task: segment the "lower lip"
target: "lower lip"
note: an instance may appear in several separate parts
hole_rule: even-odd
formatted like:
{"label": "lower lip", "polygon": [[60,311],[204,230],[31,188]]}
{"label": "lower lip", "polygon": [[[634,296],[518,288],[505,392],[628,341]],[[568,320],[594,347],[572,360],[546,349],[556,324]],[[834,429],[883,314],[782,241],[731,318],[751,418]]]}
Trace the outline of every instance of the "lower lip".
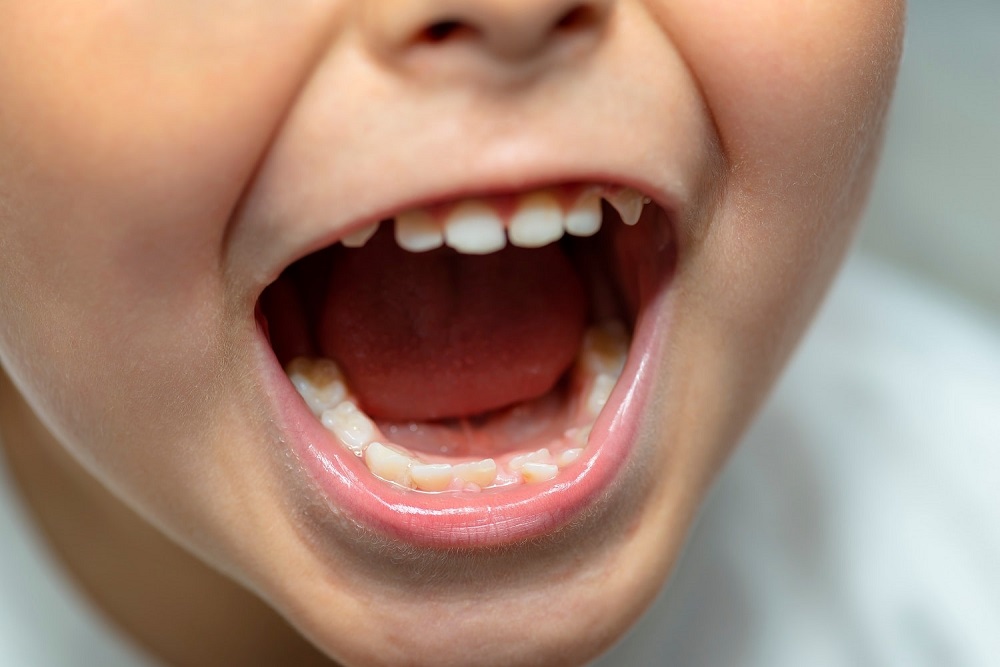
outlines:
{"label": "lower lip", "polygon": [[[279,427],[316,487],[338,511],[363,526],[414,546],[437,548],[482,548],[506,545],[541,537],[567,524],[596,502],[613,502],[614,484],[632,453],[640,418],[651,391],[658,346],[654,345],[667,318],[655,316],[639,320],[628,361],[620,380],[593,427],[585,456],[551,481],[477,493],[422,493],[397,487],[376,478],[358,457],[341,446],[310,412],[285,375],[262,331],[258,337],[258,348],[279,420]],[[652,303],[645,313],[663,312]]]}

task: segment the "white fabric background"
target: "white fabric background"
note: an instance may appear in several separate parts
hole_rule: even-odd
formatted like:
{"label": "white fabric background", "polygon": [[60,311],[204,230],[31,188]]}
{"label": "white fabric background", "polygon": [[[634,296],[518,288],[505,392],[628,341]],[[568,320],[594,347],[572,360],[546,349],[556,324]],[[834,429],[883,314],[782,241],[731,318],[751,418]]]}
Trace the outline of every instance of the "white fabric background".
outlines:
{"label": "white fabric background", "polygon": [[84,597],[79,594],[66,576],[62,574],[26,515],[21,500],[12,484],[0,449],[0,667],[152,667],[153,663],[147,660],[121,636],[98,617]]}
{"label": "white fabric background", "polygon": [[904,56],[890,121],[886,150],[861,238],[862,246],[973,299],[1000,316],[1000,262],[996,260],[1000,242],[1000,24],[1000,0],[909,0],[909,23]]}
{"label": "white fabric background", "polygon": [[629,665],[798,667],[802,666],[992,667],[1000,663],[1000,325],[940,292],[869,259],[853,259],[816,324],[764,412],[721,477],[704,510],[673,582],[629,639],[599,665]]}

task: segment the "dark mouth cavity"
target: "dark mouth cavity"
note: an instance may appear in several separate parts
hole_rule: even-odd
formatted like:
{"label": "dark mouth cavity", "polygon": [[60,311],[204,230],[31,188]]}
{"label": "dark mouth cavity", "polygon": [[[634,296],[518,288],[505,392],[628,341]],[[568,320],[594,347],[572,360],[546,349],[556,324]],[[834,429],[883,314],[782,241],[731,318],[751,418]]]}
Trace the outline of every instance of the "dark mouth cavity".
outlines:
{"label": "dark mouth cavity", "polygon": [[631,333],[643,303],[674,257],[665,250],[669,233],[662,208],[650,204],[637,226],[626,226],[612,207],[604,203],[602,230],[588,239],[565,235],[560,241],[538,249],[508,248],[487,256],[462,255],[447,247],[416,255],[397,247],[392,235],[392,221],[383,221],[380,231],[363,248],[351,249],[335,244],[307,256],[288,267],[261,295],[258,311],[280,364],[285,365],[299,356],[331,358],[341,366],[363,409],[401,444],[424,448],[422,424],[439,436],[444,432],[463,434],[457,440],[498,440],[488,427],[496,414],[522,404],[548,418],[571,402],[568,375],[586,325],[609,319],[619,319]]}

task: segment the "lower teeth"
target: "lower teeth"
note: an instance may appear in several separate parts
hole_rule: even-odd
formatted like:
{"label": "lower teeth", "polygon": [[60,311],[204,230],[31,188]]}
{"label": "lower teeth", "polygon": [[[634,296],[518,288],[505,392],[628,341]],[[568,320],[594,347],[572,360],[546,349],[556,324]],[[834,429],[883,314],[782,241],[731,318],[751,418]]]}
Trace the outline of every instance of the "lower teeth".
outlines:
{"label": "lower teeth", "polygon": [[377,425],[356,404],[345,379],[334,362],[328,359],[297,358],[288,364],[286,371],[292,383],[312,412],[345,448],[363,460],[373,474],[389,483],[424,492],[471,491],[528,483],[538,483],[554,479],[561,470],[573,465],[583,454],[593,424],[609,398],[613,388],[622,371],[630,342],[624,326],[619,321],[610,320],[588,328],[573,371],[575,384],[582,388],[582,400],[574,425],[546,446],[534,451],[509,453],[497,459],[438,461],[414,453],[388,441]]}

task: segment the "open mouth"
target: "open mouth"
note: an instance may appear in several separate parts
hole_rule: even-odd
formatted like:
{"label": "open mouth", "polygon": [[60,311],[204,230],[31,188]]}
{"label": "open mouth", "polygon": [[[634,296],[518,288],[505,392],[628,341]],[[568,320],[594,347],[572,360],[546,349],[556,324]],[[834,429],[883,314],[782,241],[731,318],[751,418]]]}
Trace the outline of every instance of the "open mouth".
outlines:
{"label": "open mouth", "polygon": [[668,210],[644,193],[621,185],[574,183],[513,194],[468,198],[400,212],[388,219],[352,229],[337,242],[294,262],[262,293],[257,311],[259,325],[285,374],[283,407],[294,415],[296,452],[335,506],[353,521],[414,544],[439,547],[499,545],[553,532],[608,494],[629,457],[651,380],[646,376],[660,336],[654,301],[665,292],[677,258]]}

